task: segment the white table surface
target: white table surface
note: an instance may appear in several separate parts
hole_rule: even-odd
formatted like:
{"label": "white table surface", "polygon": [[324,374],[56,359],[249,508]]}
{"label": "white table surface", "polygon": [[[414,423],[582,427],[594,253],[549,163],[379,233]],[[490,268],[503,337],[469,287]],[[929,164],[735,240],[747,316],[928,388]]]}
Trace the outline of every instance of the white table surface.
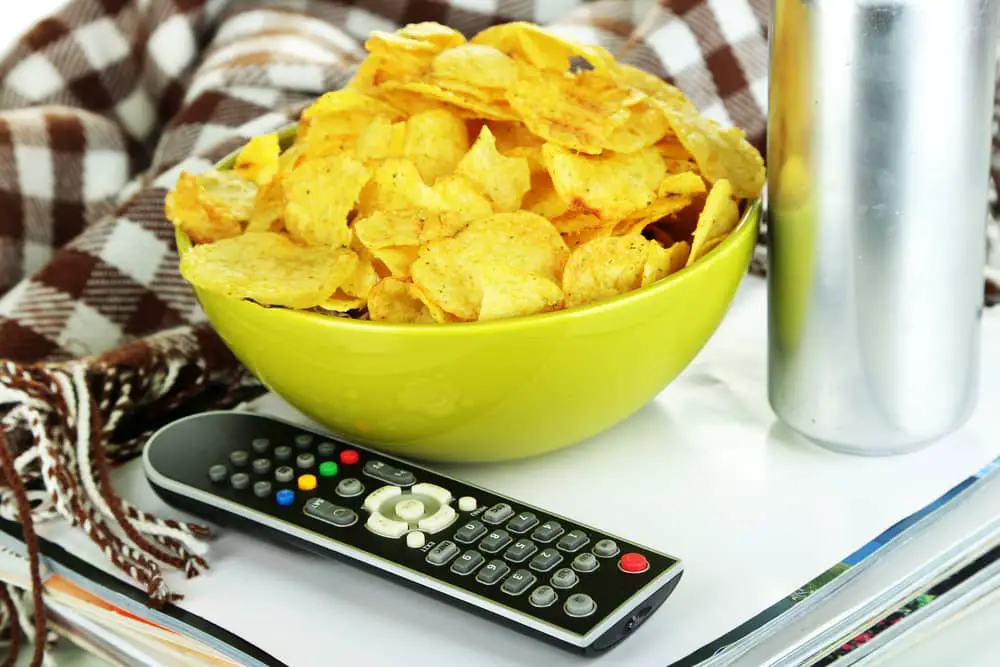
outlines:
{"label": "white table surface", "polygon": [[[975,667],[1000,664],[1000,637],[995,630],[1000,624],[1000,596],[991,604],[985,605],[973,619],[960,626],[954,625],[941,630],[910,649],[887,658],[880,663],[881,667],[918,667],[947,664]],[[797,480],[780,478],[780,472],[791,472],[795,467],[781,471],[776,468],[781,458],[788,459],[787,444],[765,428],[761,428],[760,442],[752,444],[736,442],[715,453],[727,455],[721,460],[727,469],[719,472],[729,482],[742,480],[747,483],[742,490],[748,492],[768,482],[796,484]],[[706,614],[696,614],[682,623],[684,631],[698,633],[699,626],[709,623],[719,624],[727,616],[743,614],[748,607],[764,607],[790,591],[790,583],[796,585],[802,581],[804,576],[814,574],[818,563],[823,562],[821,569],[832,564],[816,543],[824,541],[821,534],[807,544],[795,545],[802,551],[783,554],[789,573],[786,577],[779,577],[760,586],[757,592],[759,598],[737,612],[724,609],[704,610]],[[976,440],[975,434],[964,442],[942,444],[937,450],[915,455],[922,462],[908,466],[919,477],[924,473],[930,476],[926,479],[944,490],[950,483],[949,478],[957,482],[964,472],[971,472],[977,460],[985,461],[991,458],[990,445]],[[62,4],[62,0],[35,0],[31,3],[5,2],[0,27],[0,48],[32,23]],[[867,501],[858,497],[856,506],[845,508],[840,512],[826,516],[812,516],[815,525],[823,520],[830,530],[840,533],[854,533],[848,538],[841,534],[838,538],[841,542],[863,540],[875,534],[868,525],[853,532],[849,524],[851,516],[865,512],[867,504],[886,502],[873,490]],[[710,529],[717,531],[735,528],[747,518],[733,501],[739,499],[739,490],[735,493],[729,492],[713,497],[713,490],[710,485],[701,501],[702,506],[695,509],[724,519]],[[711,379],[712,362],[728,362],[748,364],[749,374],[744,376],[761,381],[758,358],[721,357],[713,359],[709,353],[709,361],[691,375],[703,374],[704,379]],[[573,470],[591,473],[587,460],[592,464],[600,464],[594,448],[585,445],[575,452],[565,454],[564,461],[581,466]],[[729,407],[739,409],[742,403],[760,402],[759,389],[753,385],[735,386]],[[653,407],[619,432],[625,435],[640,425],[643,420],[669,425],[662,407]],[[871,462],[867,466],[870,470],[859,479],[860,484],[868,483],[874,488],[879,486],[877,479],[891,467],[891,463]],[[684,591],[708,591],[695,570],[678,592],[677,597],[684,600],[695,594]],[[515,478],[522,476],[511,470],[509,475],[501,471],[487,475],[508,482],[497,486],[504,490],[515,493],[520,485]],[[626,650],[635,661],[625,654],[619,654],[619,658],[633,664],[664,664],[654,655],[644,655],[641,659],[624,645],[618,651]],[[63,649],[66,661],[60,660],[60,665],[72,665],[81,667],[102,663],[79,655],[73,656],[71,650]],[[218,560],[216,572],[224,579],[228,549],[225,544],[218,544],[215,550]],[[426,620],[452,623],[447,611],[434,608]],[[549,464],[539,462],[535,470],[537,474],[554,474],[558,467],[550,459]],[[474,635],[485,641],[484,650],[490,642],[490,631],[478,625],[470,629]],[[765,502],[761,507],[768,508],[777,516],[793,508]],[[886,516],[895,516],[907,506],[921,501],[911,498],[900,506],[886,511]],[[684,397],[693,404],[697,402],[697,392],[689,387]],[[956,458],[963,459],[947,472],[932,469],[940,468]],[[437,664],[447,667],[456,663],[447,659],[445,653],[441,653]],[[792,454],[790,458],[826,455],[813,452]],[[364,612],[373,614],[372,619],[381,615],[378,604]],[[642,642],[638,635],[629,642],[638,651]],[[832,472],[840,458],[832,456],[828,459]],[[714,565],[701,554],[701,563],[710,569]],[[751,561],[745,568],[747,575],[753,575],[754,567]],[[716,566],[731,560],[720,554]],[[659,615],[677,616],[666,607]],[[751,295],[750,304],[760,306],[761,301]],[[708,428],[701,435],[711,438],[713,432]],[[712,505],[729,505],[728,510],[713,508]],[[677,501],[668,492],[663,499],[669,501]],[[400,646],[401,656],[413,655]],[[993,326],[994,335],[1000,334],[1000,327]],[[644,479],[641,483],[653,483],[655,479]],[[811,489],[807,486],[798,486],[804,492]],[[266,561],[269,554],[258,552]],[[190,595],[192,586],[184,586]],[[542,501],[545,494],[537,494]],[[549,660],[549,664],[563,663]],[[759,330],[752,337],[759,337]],[[256,637],[247,637],[256,642]],[[435,634],[445,628],[438,628]],[[751,292],[756,291],[751,284]]]}

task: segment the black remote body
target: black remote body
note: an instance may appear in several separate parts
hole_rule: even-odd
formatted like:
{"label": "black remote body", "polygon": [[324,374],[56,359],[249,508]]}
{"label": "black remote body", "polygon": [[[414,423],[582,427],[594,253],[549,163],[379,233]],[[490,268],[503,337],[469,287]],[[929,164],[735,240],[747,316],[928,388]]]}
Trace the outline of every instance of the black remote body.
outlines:
{"label": "black remote body", "polygon": [[212,522],[353,563],[573,652],[595,656],[620,643],[656,611],[673,591],[683,572],[679,559],[581,523],[409,462],[265,416],[240,412],[209,412],[181,419],[156,432],[144,450],[144,471],[155,492],[167,503]]}

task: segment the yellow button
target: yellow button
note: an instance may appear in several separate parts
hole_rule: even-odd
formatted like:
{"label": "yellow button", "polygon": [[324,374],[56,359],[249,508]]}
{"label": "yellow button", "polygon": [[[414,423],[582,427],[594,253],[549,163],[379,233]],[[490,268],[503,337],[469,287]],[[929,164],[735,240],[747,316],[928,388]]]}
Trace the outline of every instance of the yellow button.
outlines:
{"label": "yellow button", "polygon": [[298,478],[298,487],[300,490],[307,491],[315,489],[317,485],[317,480],[315,476],[310,474],[303,475]]}

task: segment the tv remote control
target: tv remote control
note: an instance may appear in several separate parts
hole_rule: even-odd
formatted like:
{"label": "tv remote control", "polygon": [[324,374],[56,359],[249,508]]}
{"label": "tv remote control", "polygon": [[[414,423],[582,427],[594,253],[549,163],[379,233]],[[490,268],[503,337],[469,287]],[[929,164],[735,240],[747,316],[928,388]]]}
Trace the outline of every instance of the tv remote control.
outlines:
{"label": "tv remote control", "polygon": [[568,518],[393,457],[270,417],[240,412],[209,412],[178,420],[156,432],[144,450],[144,471],[155,492],[167,503],[221,525],[227,525],[359,565],[574,652],[593,656],[611,648],[632,634],[671,594],[683,573],[679,559]]}

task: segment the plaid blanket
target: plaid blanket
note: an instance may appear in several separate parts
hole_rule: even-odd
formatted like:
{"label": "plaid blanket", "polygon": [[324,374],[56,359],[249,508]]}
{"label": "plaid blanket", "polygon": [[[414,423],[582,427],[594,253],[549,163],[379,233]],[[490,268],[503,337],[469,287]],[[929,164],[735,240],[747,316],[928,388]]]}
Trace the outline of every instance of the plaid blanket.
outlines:
{"label": "plaid blanket", "polygon": [[[137,454],[151,429],[184,413],[234,405],[262,392],[207,326],[190,289],[178,274],[172,225],[163,218],[163,200],[181,170],[200,172],[251,137],[289,123],[314,98],[345,83],[364,54],[362,42],[372,30],[392,30],[408,22],[439,21],[470,34],[502,21],[525,20],[549,26],[575,39],[602,44],[624,60],[674,82],[708,117],[743,128],[763,154],[767,87],[767,0],[359,0],[71,0],[64,10],[32,27],[0,61],[0,360],[0,515],[23,523],[29,551],[35,552],[34,522],[60,517],[85,531],[112,563],[148,590],[152,604],[174,599],[161,576],[161,567],[177,568],[194,577],[205,566],[204,528],[153,517],[112,493],[108,468]],[[22,632],[30,641],[44,634],[37,560],[33,558],[34,592],[0,588],[0,617],[16,646]],[[1000,225],[989,222],[992,268],[987,267],[987,292],[995,302],[1000,264]],[[765,250],[762,237],[751,271],[762,275]],[[35,641],[34,665],[46,661],[45,641]],[[991,179],[1000,178],[998,158]],[[1000,156],[1000,134],[993,146]]]}

